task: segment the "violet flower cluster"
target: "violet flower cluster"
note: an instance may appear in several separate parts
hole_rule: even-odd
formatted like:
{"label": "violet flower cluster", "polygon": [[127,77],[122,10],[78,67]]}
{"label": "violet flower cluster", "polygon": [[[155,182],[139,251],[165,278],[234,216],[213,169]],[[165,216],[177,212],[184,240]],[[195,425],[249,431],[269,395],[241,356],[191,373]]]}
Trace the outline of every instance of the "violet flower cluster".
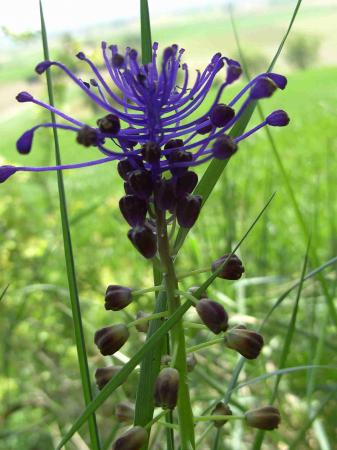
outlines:
{"label": "violet flower cluster", "polygon": [[[82,81],[62,63],[55,61],[44,61],[37,65],[36,72],[40,75],[53,65],[61,70],[95,103],[108,113],[97,120],[97,126],[88,125],[37,99],[27,92],[21,92],[16,97],[19,102],[32,102],[54,113],[66,123],[42,123],[26,131],[17,141],[17,150],[22,154],[28,154],[31,149],[35,131],[41,128],[56,128],[74,132],[78,143],[86,147],[94,147],[103,156],[98,159],[80,163],[46,167],[17,167],[10,165],[0,167],[0,182],[4,182],[15,173],[21,171],[39,172],[80,168],[117,161],[118,172],[124,181],[126,194],[120,201],[121,212],[131,228],[128,234],[131,241],[144,257],[151,258],[156,254],[157,246],[154,227],[151,223],[151,212],[158,210],[170,213],[170,219],[175,218],[180,226],[190,228],[195,223],[201,208],[202,198],[192,193],[198,181],[197,175],[191,169],[214,158],[225,160],[229,158],[237,151],[238,143],[265,126],[285,126],[290,122],[287,114],[281,110],[274,111],[261,123],[234,139],[228,133],[243,114],[250,103],[265,97],[270,97],[277,88],[285,89],[287,81],[284,76],[274,73],[263,73],[253,79],[228,103],[222,103],[221,99],[224,89],[239,78],[242,71],[239,63],[218,53],[213,56],[210,62],[202,72],[197,71],[194,81],[190,84],[190,72],[187,65],[181,61],[184,50],[174,45],[164,49],[160,64],[157,56],[158,44],[154,42],[151,63],[139,64],[137,50],[127,48],[124,55],[120,54],[116,45],[107,46],[103,41],[102,52],[106,70],[110,78],[108,82],[92,61],[81,52],[77,54],[78,58],[88,64],[94,76],[89,83]],[[199,108],[206,98],[217,74],[225,67],[226,74],[210,107],[200,115]],[[118,94],[113,90],[112,85],[119,90]]]}

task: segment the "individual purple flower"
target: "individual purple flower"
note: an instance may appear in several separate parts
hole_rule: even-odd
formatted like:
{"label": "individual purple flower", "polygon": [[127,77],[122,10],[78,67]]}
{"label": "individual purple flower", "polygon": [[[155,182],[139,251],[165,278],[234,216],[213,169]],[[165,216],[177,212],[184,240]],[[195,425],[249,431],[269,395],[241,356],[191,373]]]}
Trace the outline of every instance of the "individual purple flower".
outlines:
{"label": "individual purple flower", "polygon": [[[157,55],[158,44],[154,42],[151,63],[140,64],[137,51],[128,47],[123,55],[119,53],[116,45],[109,46],[103,41],[102,54],[109,80],[105,79],[94,63],[83,52],[77,53],[78,58],[89,66],[92,72],[90,83],[85,82],[59,61],[43,61],[36,66],[36,73],[41,74],[51,67],[55,67],[64,72],[104,113],[94,124],[87,124],[37,99],[27,92],[22,92],[17,95],[18,102],[31,102],[56,114],[64,122],[60,123],[42,123],[26,131],[17,141],[17,150],[24,155],[31,151],[34,134],[40,128],[58,128],[75,134],[75,139],[81,145],[95,148],[103,157],[82,163],[45,167],[0,167],[0,182],[3,182],[16,172],[23,171],[37,172],[80,168],[117,161],[118,172],[125,182],[125,192],[142,200],[142,211],[151,209],[149,203],[174,215],[177,207],[180,213],[178,221],[188,228],[191,223],[182,216],[181,206],[188,199],[193,207],[191,194],[197,181],[193,168],[214,158],[228,159],[236,152],[238,143],[265,126],[284,126],[287,122],[285,113],[278,110],[252,129],[233,139],[229,137],[229,133],[251,102],[264,97],[269,97],[277,88],[284,89],[287,81],[284,76],[273,73],[263,73],[253,79],[230,101],[222,99],[225,88],[239,78],[242,72],[240,63],[216,53],[203,71],[197,71],[195,79],[191,83],[191,74],[186,63],[181,61],[184,50],[176,45],[166,48],[159,63]],[[214,79],[225,68],[225,75],[213,102],[203,114],[195,117],[213,85]],[[122,209],[126,219],[133,227],[143,221],[143,212],[138,217],[129,211],[130,204],[124,201]],[[160,183],[164,178],[171,183]],[[177,79],[182,79],[181,86]],[[118,92],[112,89],[113,84]]]}

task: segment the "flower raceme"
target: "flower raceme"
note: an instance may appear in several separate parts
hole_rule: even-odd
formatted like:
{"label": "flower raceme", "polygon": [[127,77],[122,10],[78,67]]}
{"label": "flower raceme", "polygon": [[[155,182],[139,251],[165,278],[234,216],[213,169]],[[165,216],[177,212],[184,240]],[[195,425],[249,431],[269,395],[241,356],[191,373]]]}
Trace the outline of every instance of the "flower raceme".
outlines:
{"label": "flower raceme", "polygon": [[[171,213],[182,227],[189,228],[193,226],[199,214],[202,202],[201,196],[191,195],[199,179],[192,169],[214,158],[225,160],[231,157],[238,149],[238,143],[265,126],[285,126],[290,122],[287,114],[281,110],[273,111],[263,122],[234,139],[228,133],[243,114],[250,103],[261,98],[270,97],[277,88],[285,89],[287,81],[284,76],[274,73],[263,73],[253,79],[230,101],[225,104],[221,100],[224,89],[241,76],[240,63],[216,53],[203,71],[197,71],[194,81],[190,84],[190,72],[187,65],[181,61],[184,50],[173,45],[164,50],[159,64],[157,54],[158,44],[154,42],[151,62],[143,65],[139,63],[137,51],[128,47],[122,56],[115,45],[108,46],[104,41],[101,48],[109,82],[88,57],[82,51],[76,56],[88,65],[94,76],[89,83],[82,81],[61,62],[45,60],[36,66],[36,72],[40,75],[53,65],[61,70],[97,105],[107,114],[98,119],[95,126],[89,125],[35,98],[27,92],[21,92],[16,97],[19,102],[31,102],[56,114],[64,123],[42,123],[26,131],[17,141],[17,150],[22,154],[28,154],[31,150],[34,134],[40,128],[56,128],[75,133],[77,142],[86,147],[94,147],[103,157],[82,163],[45,167],[16,167],[9,165],[0,167],[0,184],[19,171],[40,172],[81,168],[118,161],[118,173],[124,181],[126,194],[120,201],[121,212],[132,228],[127,236],[144,257],[151,258],[156,254],[156,245],[153,228],[147,217],[151,203],[157,210]],[[215,78],[224,67],[226,73],[213,102],[207,110],[195,117],[211,88]],[[182,74],[182,84],[177,84]]]}

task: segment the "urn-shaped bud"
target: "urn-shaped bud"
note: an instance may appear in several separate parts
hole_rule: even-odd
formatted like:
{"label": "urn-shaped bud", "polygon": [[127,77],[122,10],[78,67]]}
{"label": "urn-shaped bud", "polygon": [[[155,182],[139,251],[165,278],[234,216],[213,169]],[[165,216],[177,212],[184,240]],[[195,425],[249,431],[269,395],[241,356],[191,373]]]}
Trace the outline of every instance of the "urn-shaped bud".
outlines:
{"label": "urn-shaped bud", "polygon": [[206,117],[198,120],[197,125],[198,123],[199,127],[197,130],[197,133],[203,135],[207,134],[211,131],[213,127],[208,118]]}
{"label": "urn-shaped bud", "polygon": [[193,157],[191,153],[187,151],[175,149],[171,149],[173,150],[167,155],[167,158],[170,164],[174,166],[170,169],[172,174],[178,176],[184,173],[188,170],[188,163],[192,161]]}
{"label": "urn-shaped bud", "polygon": [[151,164],[155,164],[156,163],[160,160],[161,154],[161,149],[159,145],[155,142],[149,141],[143,145],[142,150],[141,152],[145,161]]}
{"label": "urn-shaped bud", "polygon": [[262,348],[264,344],[263,337],[255,331],[250,330],[243,326],[236,326],[228,331],[227,335],[225,337],[225,342],[228,347],[239,352],[243,356],[248,359],[256,359],[259,355]]}
{"label": "urn-shaped bud", "polygon": [[197,363],[197,359],[194,353],[190,353],[192,354],[188,354],[186,358],[186,363],[188,372],[192,372],[195,367]]}
{"label": "urn-shaped bud", "polygon": [[213,109],[210,115],[210,119],[212,124],[217,127],[223,127],[232,120],[235,115],[235,113],[234,109],[224,104],[217,104]]}
{"label": "urn-shaped bud", "polygon": [[160,210],[165,211],[165,210],[174,211],[176,204],[175,186],[172,180],[161,179],[156,183],[155,192],[156,205]]}
{"label": "urn-shaped bud", "polygon": [[121,348],[129,338],[129,331],[127,327],[123,324],[119,324],[108,327],[105,327],[99,330],[95,333],[94,341],[101,353],[104,356],[113,354]]}
{"label": "urn-shaped bud", "polygon": [[109,366],[105,367],[96,369],[95,375],[95,379],[97,387],[100,390],[108,383],[113,376],[121,370],[122,366]]}
{"label": "urn-shaped bud", "polygon": [[238,147],[236,143],[232,138],[231,136],[227,135],[223,135],[216,139],[213,145],[212,151],[215,158],[222,160],[224,160],[228,159],[237,151]]}
{"label": "urn-shaped bud", "polygon": [[175,187],[175,193],[178,198],[186,195],[192,193],[197,184],[198,180],[198,177],[196,173],[191,171],[188,171],[183,174],[179,176],[176,178]]}
{"label": "urn-shaped bud", "polygon": [[[232,412],[229,406],[223,402],[219,402],[215,407],[212,412],[213,415],[232,415]],[[215,427],[219,428],[223,426],[227,421],[228,420],[214,420],[214,423]]]}
{"label": "urn-shaped bud", "polygon": [[108,114],[108,115],[102,118],[97,120],[97,124],[101,132],[110,134],[115,135],[120,131],[120,122],[119,117],[113,114]]}
{"label": "urn-shaped bud", "polygon": [[[135,325],[135,328],[140,332],[147,333],[149,326],[149,321],[145,321]],[[136,315],[136,319],[144,319],[147,317],[151,315],[142,311],[138,311]]]}
{"label": "urn-shaped bud", "polygon": [[281,420],[280,414],[278,409],[272,406],[266,406],[260,408],[254,409],[247,412],[245,414],[246,421],[249,426],[263,430],[272,430],[278,428]]}
{"label": "urn-shaped bud", "polygon": [[277,84],[274,81],[267,77],[260,77],[253,86],[250,91],[250,97],[253,99],[257,100],[263,98],[270,97],[274,93],[277,88]]}
{"label": "urn-shaped bud", "polygon": [[165,409],[174,409],[177,403],[178,394],[179,386],[179,372],[173,368],[168,367],[161,370],[156,380],[154,393],[155,405],[161,407]]}
{"label": "urn-shaped bud", "polygon": [[218,334],[223,331],[226,331],[228,327],[228,316],[223,306],[218,303],[214,301],[209,299],[203,298],[196,303],[196,309],[198,314],[200,318],[203,322],[213,333]]}
{"label": "urn-shaped bud", "polygon": [[241,260],[235,255],[226,254],[221,257],[212,263],[211,269],[214,273],[228,258],[228,260],[217,275],[219,278],[231,280],[235,280],[240,279],[245,270]]}
{"label": "urn-shaped bud", "polygon": [[153,184],[151,174],[148,170],[140,170],[140,169],[131,172],[128,177],[128,183],[134,194],[138,197],[146,200],[150,197],[153,191]]}
{"label": "urn-shaped bud", "polygon": [[171,362],[172,359],[170,355],[166,354],[161,357],[161,366],[169,366]]}
{"label": "urn-shaped bud", "polygon": [[115,405],[115,415],[118,421],[121,422],[129,422],[133,421],[134,417],[135,409],[134,404],[128,401],[123,401]]}
{"label": "urn-shaped bud", "polygon": [[145,221],[146,217],[148,204],[146,200],[140,198],[134,195],[126,195],[121,198],[119,202],[119,206],[123,216],[130,226],[134,227],[138,225],[143,225]]}
{"label": "urn-shaped bud", "polygon": [[130,429],[117,439],[113,445],[113,450],[140,450],[146,443],[148,439],[148,435],[147,431],[143,428],[139,426],[135,426]]}
{"label": "urn-shaped bud", "polygon": [[199,215],[201,209],[202,201],[202,197],[198,195],[189,195],[178,200],[176,210],[176,215],[178,223],[181,227],[186,228],[191,228],[195,223]]}
{"label": "urn-shaped bud", "polygon": [[136,248],[145,258],[149,259],[154,257],[156,253],[157,249],[157,242],[155,233],[152,230],[146,223],[144,226],[138,226],[129,230],[128,235],[130,240]]}
{"label": "urn-shaped bud", "polygon": [[105,296],[105,310],[112,310],[116,311],[120,310],[124,308],[130,304],[132,300],[132,290],[128,287],[117,285],[108,285]]}
{"label": "urn-shaped bud", "polygon": [[86,147],[97,145],[98,139],[97,134],[95,130],[86,125],[80,129],[77,134],[77,138],[76,139],[78,143]]}
{"label": "urn-shaped bud", "polygon": [[117,167],[118,172],[121,178],[127,181],[130,174],[132,172],[136,170],[144,168],[143,162],[141,158],[141,157],[133,155],[123,159],[118,162]]}

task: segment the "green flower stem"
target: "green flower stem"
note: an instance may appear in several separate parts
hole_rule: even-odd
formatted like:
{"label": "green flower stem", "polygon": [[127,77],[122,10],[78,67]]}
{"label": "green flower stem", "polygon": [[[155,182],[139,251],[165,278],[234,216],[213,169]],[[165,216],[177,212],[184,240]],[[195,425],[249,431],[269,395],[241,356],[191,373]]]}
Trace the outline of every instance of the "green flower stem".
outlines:
{"label": "green flower stem", "polygon": [[194,422],[203,422],[214,421],[233,420],[244,420],[245,418],[245,416],[233,415],[208,415],[206,416],[194,417]]}
{"label": "green flower stem", "polygon": [[127,326],[129,328],[139,324],[145,323],[149,321],[161,318],[167,317],[169,314],[169,312],[167,311],[162,311],[164,312],[155,313],[146,317],[140,318],[129,323]]}
{"label": "green flower stem", "polygon": [[157,286],[153,286],[149,288],[140,289],[138,290],[133,290],[132,292],[132,296],[140,296],[147,293],[155,292],[159,292],[164,290],[164,287],[161,285]]}
{"label": "green flower stem", "polygon": [[206,268],[202,268],[186,272],[180,273],[182,274],[177,274],[177,279],[180,280],[184,278],[185,278],[199,274],[208,272],[212,269],[209,267],[204,267]]}
{"label": "green flower stem", "polygon": [[184,328],[195,329],[208,330],[206,326],[206,325],[198,323],[189,322],[185,321],[184,324]]}
{"label": "green flower stem", "polygon": [[221,338],[217,338],[191,347],[187,348],[187,353],[195,352],[208,347],[219,344],[220,343],[224,343],[224,339],[222,336]]}
{"label": "green flower stem", "polygon": [[[158,424],[167,428],[177,431],[179,430],[179,426],[176,424],[171,423],[167,422],[159,421]],[[189,450],[188,446],[186,450]]]}
{"label": "green flower stem", "polygon": [[[189,450],[190,447],[195,448],[195,443],[193,417],[187,381],[186,350],[183,323],[181,319],[171,330],[171,336],[172,352],[174,356],[174,366],[178,371],[180,376],[180,380],[178,398],[178,412],[181,447],[182,450]],[[157,216],[158,250],[163,270],[163,279],[165,286],[168,305],[168,309],[171,316],[181,305],[178,289],[178,283],[172,258],[170,253],[170,249],[165,216],[160,210],[156,211]]]}

